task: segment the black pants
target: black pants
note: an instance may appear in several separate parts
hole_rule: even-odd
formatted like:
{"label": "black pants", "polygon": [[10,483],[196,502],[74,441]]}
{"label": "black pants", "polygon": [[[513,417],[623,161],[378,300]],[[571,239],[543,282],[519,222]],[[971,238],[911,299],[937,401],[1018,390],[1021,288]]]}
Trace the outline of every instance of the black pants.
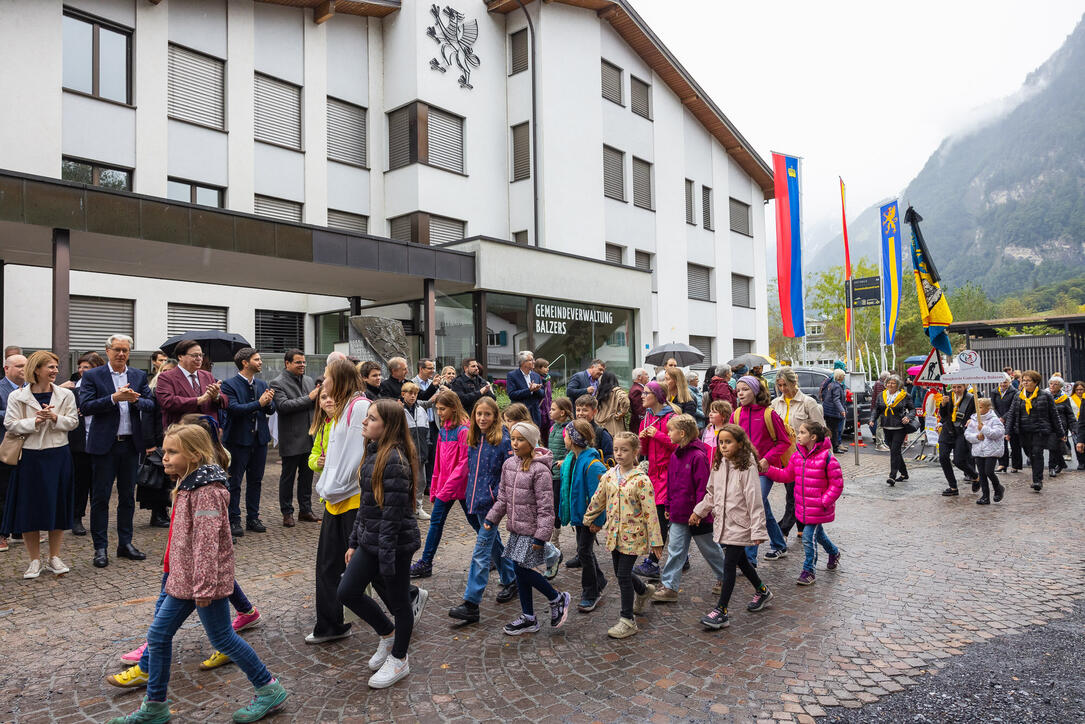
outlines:
{"label": "black pants", "polygon": [[999,481],[995,473],[995,469],[998,462],[998,458],[992,457],[974,458],[976,464],[980,482],[982,489],[982,497],[989,498],[992,488],[997,491],[1001,486]]}
{"label": "black pants", "polygon": [[133,519],[135,507],[135,483],[138,467],[139,453],[130,439],[115,441],[109,453],[93,456],[93,477],[91,493],[91,531],[94,549],[108,548],[109,505],[115,479],[118,498],[116,527],[119,546],[131,544],[133,533]]}
{"label": "black pants", "polygon": [[742,573],[750,582],[756,591],[760,591],[763,585],[755,569],[747,556],[746,547],[734,545],[724,545],[724,576],[718,606],[726,612],[736,579],[736,568],[741,569]]}
{"label": "black pants", "polygon": [[73,516],[75,520],[80,520],[86,515],[88,503],[93,482],[93,467],[91,455],[85,452],[78,452],[72,451],[74,488],[74,509]]}
{"label": "black pants", "polygon": [[[438,436],[439,432],[436,423],[431,421],[429,428],[429,433],[427,455],[425,470],[426,480],[424,488],[421,492],[428,496],[430,492],[430,484],[433,474]],[[560,498],[555,497],[555,502]]]}
{"label": "black pants", "polygon": [[228,446],[231,457],[228,488],[230,493],[229,514],[231,523],[239,523],[241,518],[240,506],[242,476],[245,478],[246,523],[259,518],[259,509],[262,490],[262,478],[266,467],[267,445]]}
{"label": "black pants", "polygon": [[633,612],[634,596],[644,593],[646,589],[644,584],[637,575],[633,573],[633,568],[637,559],[636,555],[621,553],[615,550],[612,554],[612,562],[620,593],[620,616],[627,619],[633,620]]}
{"label": "black pants", "polygon": [[794,483],[785,483],[785,512],[782,518],[777,521],[785,540],[796,523],[795,510]]}
{"label": "black pants", "polygon": [[834,451],[841,445],[844,418],[825,415],[825,422],[831,436],[831,444]]}
{"label": "black pants", "polygon": [[312,503],[311,499],[313,478],[313,472],[308,465],[308,455],[302,454],[282,457],[282,470],[279,482],[279,501],[281,513],[285,516],[294,513],[293,501],[295,477],[297,484],[298,513],[312,513]]}
{"label": "black pants", "polygon": [[[941,435],[939,441],[939,461],[949,487],[957,489],[957,482],[953,467],[957,467],[969,478],[977,478],[971,455],[970,445],[962,434],[956,435],[951,436]],[[950,460],[952,455],[952,464]]]}
{"label": "black pants", "polygon": [[349,625],[344,623],[341,605],[338,596],[339,581],[346,567],[344,558],[348,542],[358,511],[354,509],[338,515],[329,514],[326,510],[322,518],[316,558],[315,605],[317,619],[313,632],[315,636],[339,635],[349,629]]}
{"label": "black pants", "polygon": [[1051,435],[1051,443],[1049,447],[1049,454],[1048,465],[1051,470],[1060,471],[1066,467],[1066,461],[1064,456],[1066,444],[1058,435]]}
{"label": "black pants", "polygon": [[890,452],[890,470],[889,477],[895,479],[898,475],[907,476],[907,471],[905,461],[902,452],[903,444],[907,434],[903,428],[890,429],[882,428],[885,441],[889,448]]}
{"label": "black pants", "polygon": [[1013,436],[1012,440],[1018,440],[1023,452],[1028,455],[1032,472],[1033,484],[1042,484],[1044,472],[1044,451],[1047,446],[1048,435],[1044,433],[1023,433],[1019,436]]}
{"label": "black pants", "polygon": [[[359,547],[355,552],[341,579],[337,591],[339,601],[365,621],[381,637],[395,633],[391,655],[401,660],[406,657],[413,629],[414,621],[410,600],[410,584],[409,571],[413,551],[396,552],[395,574],[390,577],[381,576],[378,555]],[[366,586],[379,581],[381,585],[374,585],[375,589],[394,619],[394,624],[375,601],[365,593]]]}
{"label": "black pants", "polygon": [[[656,504],[657,516],[665,549],[668,539],[669,528],[670,522],[666,511],[668,507],[663,504]],[[654,563],[658,563],[659,559],[654,552],[649,554],[648,559]]]}
{"label": "black pants", "polygon": [[8,493],[10,474],[15,468],[0,462],[0,520],[3,519]]}
{"label": "black pants", "polygon": [[592,600],[596,599],[606,582],[605,577],[598,563],[594,549],[596,542],[596,535],[591,533],[589,527],[580,525],[574,525],[576,536],[578,558],[581,564],[582,598]]}

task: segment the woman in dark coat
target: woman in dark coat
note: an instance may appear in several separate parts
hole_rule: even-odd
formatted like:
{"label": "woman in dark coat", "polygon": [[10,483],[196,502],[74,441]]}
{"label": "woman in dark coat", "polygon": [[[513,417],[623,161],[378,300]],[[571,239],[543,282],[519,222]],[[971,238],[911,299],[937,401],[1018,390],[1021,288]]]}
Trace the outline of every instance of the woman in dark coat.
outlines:
{"label": "woman in dark coat", "polygon": [[1021,386],[1007,416],[1006,425],[1006,435],[1019,440],[1023,451],[1028,455],[1031,464],[1033,481],[1032,488],[1038,492],[1043,488],[1044,452],[1048,445],[1052,435],[1065,439],[1066,432],[1056,411],[1054,400],[1049,391],[1041,387],[1041,376],[1036,370],[1028,370],[1022,373]]}

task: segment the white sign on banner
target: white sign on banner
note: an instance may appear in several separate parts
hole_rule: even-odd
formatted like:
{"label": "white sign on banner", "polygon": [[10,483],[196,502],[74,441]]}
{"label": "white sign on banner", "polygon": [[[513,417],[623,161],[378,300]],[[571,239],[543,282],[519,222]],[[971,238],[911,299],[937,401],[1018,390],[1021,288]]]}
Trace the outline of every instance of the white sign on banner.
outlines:
{"label": "white sign on banner", "polygon": [[957,371],[943,374],[941,380],[943,384],[984,384],[1001,382],[1004,377],[1004,372],[988,372],[983,370],[981,364],[979,356],[975,351],[965,350],[957,355]]}

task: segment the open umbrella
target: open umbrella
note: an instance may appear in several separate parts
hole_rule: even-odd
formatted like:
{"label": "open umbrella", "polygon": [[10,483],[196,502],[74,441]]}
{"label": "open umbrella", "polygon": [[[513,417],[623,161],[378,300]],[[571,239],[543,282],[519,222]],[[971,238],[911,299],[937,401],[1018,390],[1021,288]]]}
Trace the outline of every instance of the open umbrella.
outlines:
{"label": "open umbrella", "polygon": [[733,369],[744,367],[748,369],[759,366],[770,366],[776,362],[769,356],[752,353],[747,353],[729,361],[728,365]]}
{"label": "open umbrella", "polygon": [[646,363],[659,366],[664,364],[667,359],[674,358],[679,366],[683,367],[702,362],[704,358],[704,353],[687,344],[671,342],[656,347],[649,351],[645,358]]}
{"label": "open umbrella", "polygon": [[212,362],[232,360],[237,351],[251,345],[240,335],[219,330],[204,330],[200,331],[189,331],[170,337],[159,347],[167,356],[174,357],[174,350],[177,344],[185,340],[193,340],[200,344],[203,352]]}
{"label": "open umbrella", "polygon": [[924,367],[920,364],[919,365],[915,365],[908,368],[906,372],[909,376],[913,376],[919,373]]}
{"label": "open umbrella", "polygon": [[927,355],[915,355],[907,357],[903,361],[903,363],[908,365],[919,364],[921,365],[927,359]]}

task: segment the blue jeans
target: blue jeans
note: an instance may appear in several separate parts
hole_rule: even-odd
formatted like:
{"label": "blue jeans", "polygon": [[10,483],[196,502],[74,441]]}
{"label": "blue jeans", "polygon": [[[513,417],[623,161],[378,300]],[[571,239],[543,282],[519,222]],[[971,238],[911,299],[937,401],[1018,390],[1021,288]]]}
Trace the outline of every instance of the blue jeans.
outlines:
{"label": "blue jeans", "polygon": [[513,561],[503,558],[504,548],[498,526],[493,524],[488,531],[483,525],[487,511],[467,515],[477,531],[476,541],[472,555],[465,593],[464,600],[476,604],[480,603],[489,580],[490,567],[491,561],[496,564],[502,585],[508,585],[516,581]]}
{"label": "blue jeans", "polygon": [[805,556],[803,570],[814,574],[817,560],[817,544],[821,544],[829,555],[838,555],[839,550],[826,535],[823,524],[805,524],[803,530],[803,545]]}
{"label": "blue jeans", "polygon": [[[772,512],[768,497],[773,485],[773,481],[765,475],[759,475],[763,503],[766,520],[766,525],[771,547],[775,551],[787,550],[786,540]],[[747,556],[752,564],[756,565],[758,546],[754,545],[746,548]]]}
{"label": "blue jeans", "polygon": [[230,609],[227,598],[216,599],[207,607],[197,607],[195,601],[178,599],[166,594],[159,607],[148,633],[149,664],[147,694],[148,700],[158,702],[166,701],[172,651],[172,641],[176,632],[195,609],[212,645],[235,662],[245,674],[255,689],[269,684],[272,676],[248,643],[233,631],[230,618]]}
{"label": "blue jeans", "polygon": [[722,580],[724,575],[724,561],[722,549],[718,543],[713,540],[711,532],[695,536],[690,535],[690,525],[671,521],[666,560],[661,572],[661,582],[668,589],[678,591],[683,566],[688,557],[691,539],[696,543],[703,557],[712,569],[718,580]]}
{"label": "blue jeans", "polygon": [[453,505],[458,502],[471,523],[471,517],[467,511],[465,501],[444,501],[439,498],[434,498],[426,541],[422,553],[421,560],[431,565],[441,539],[447,516]]}
{"label": "blue jeans", "polygon": [[556,600],[559,593],[546,579],[543,575],[534,569],[521,566],[516,563],[515,568],[516,579],[518,586],[518,593],[523,613],[534,617],[533,596],[533,591],[537,590],[544,594],[548,602]]}

